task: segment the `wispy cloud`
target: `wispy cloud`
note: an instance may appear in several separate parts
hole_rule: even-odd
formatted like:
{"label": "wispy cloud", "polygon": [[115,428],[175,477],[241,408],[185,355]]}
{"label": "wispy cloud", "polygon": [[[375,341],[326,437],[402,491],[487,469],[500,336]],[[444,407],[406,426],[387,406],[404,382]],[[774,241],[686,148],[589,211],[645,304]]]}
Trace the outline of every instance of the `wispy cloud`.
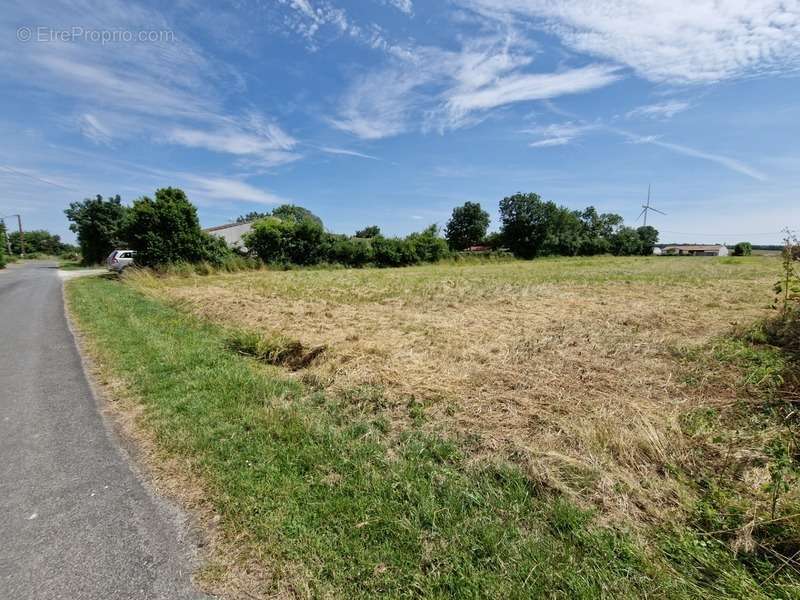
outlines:
{"label": "wispy cloud", "polygon": [[75,188],[60,181],[55,178],[48,175],[44,175],[34,170],[21,167],[13,167],[9,165],[0,165],[0,172],[15,177],[21,177],[43,183],[49,186],[71,191],[75,191]]}
{"label": "wispy cloud", "polygon": [[547,126],[524,131],[524,133],[533,133],[542,138],[529,144],[533,148],[560,146],[568,144],[577,138],[597,127],[593,125],[570,122],[564,122],[566,123],[552,124]]}
{"label": "wispy cloud", "polygon": [[[292,150],[298,142],[273,120],[254,111],[233,113],[226,109],[225,94],[242,89],[243,79],[235,70],[209,57],[186,36],[176,35],[169,40],[144,43],[96,45],[82,40],[59,42],[17,44],[13,49],[15,61],[3,61],[0,72],[11,79],[35,86],[63,102],[64,97],[78,107],[79,115],[73,122],[79,132],[94,143],[109,144],[116,138],[157,140],[226,154],[255,163],[271,166],[292,162],[301,156]],[[86,6],[68,3],[54,3],[29,16],[32,22],[79,23],[100,29],[169,29],[167,20],[157,11],[134,4],[109,0],[101,5],[92,0],[86,0]],[[39,77],[29,78],[31,69],[38,73]]]}
{"label": "wispy cloud", "polygon": [[215,199],[229,201],[240,201],[266,205],[286,203],[288,200],[239,180],[224,178],[202,177],[189,174],[182,174],[183,179],[189,184],[188,189],[190,193],[197,192],[193,195]]}
{"label": "wispy cloud", "polygon": [[525,74],[521,73],[499,78],[486,85],[456,91],[447,99],[447,109],[454,123],[458,123],[463,117],[475,111],[486,110],[509,104],[526,101],[550,99],[569,94],[581,93],[609,85],[619,79],[616,68],[603,65],[590,65],[582,68],[571,69],[556,73],[539,73]]}
{"label": "wispy cloud", "polygon": [[259,118],[257,126],[244,128],[233,124],[219,129],[207,130],[177,127],[168,132],[167,141],[190,147],[207,149],[216,152],[248,157],[251,162],[258,162],[267,166],[274,166],[291,162],[299,159],[301,155],[293,151],[298,142],[274,123],[264,123]]}
{"label": "wispy cloud", "polygon": [[559,110],[560,114],[574,118],[573,120],[532,129],[524,130],[523,133],[532,133],[543,137],[531,143],[530,147],[541,148],[565,145],[586,134],[594,131],[610,133],[619,136],[632,143],[653,145],[675,153],[711,162],[738,173],[763,182],[768,179],[767,175],[739,160],[726,156],[708,152],[680,144],[665,141],[656,135],[641,135],[602,123],[590,123],[583,121],[568,113]]}
{"label": "wispy cloud", "polygon": [[468,40],[456,51],[433,47],[417,47],[406,57],[392,59],[384,66],[357,78],[342,98],[337,116],[329,119],[333,126],[364,139],[376,139],[396,135],[417,128],[445,131],[472,125],[484,119],[493,109],[521,102],[541,100],[590,91],[611,84],[620,78],[618,67],[596,64],[553,72],[530,72],[529,68],[532,62],[530,42],[513,34]]}
{"label": "wispy cloud", "polygon": [[79,124],[80,130],[83,135],[97,144],[102,144],[109,145],[113,136],[109,128],[100,122],[98,118],[91,114],[87,113],[82,115],[79,120]]}
{"label": "wispy cloud", "polygon": [[713,82],[736,77],[796,69],[800,64],[800,11],[796,3],[779,0],[760,0],[752,3],[733,0],[675,0],[668,2],[654,2],[650,0],[566,0],[559,2],[548,0],[456,0],[459,4],[503,23],[545,29],[559,37],[565,45],[581,52],[608,58],[631,67],[641,76],[654,81],[681,83]]}
{"label": "wispy cloud", "polygon": [[412,0],[383,0],[388,4],[394,7],[400,11],[407,15],[413,15],[414,8]]}
{"label": "wispy cloud", "polygon": [[379,158],[374,156],[359,152],[351,150],[339,148],[329,147],[320,147],[320,150],[323,152],[334,155],[339,155],[355,157],[366,159],[375,160],[382,160]]}
{"label": "wispy cloud", "polygon": [[688,101],[671,100],[664,102],[641,106],[634,109],[626,113],[626,117],[631,118],[643,117],[652,118],[670,118],[677,114],[686,110],[692,105]]}
{"label": "wispy cloud", "polygon": [[738,160],[726,156],[710,153],[686,146],[678,144],[667,142],[652,136],[638,136],[631,134],[625,134],[629,139],[636,143],[642,143],[654,145],[671,151],[679,154],[712,162],[724,167],[730,170],[747,176],[760,181],[766,181],[768,178],[764,173]]}
{"label": "wispy cloud", "polygon": [[375,72],[359,77],[342,98],[338,115],[330,120],[331,125],[338,129],[351,133],[362,139],[379,139],[402,133],[406,131],[413,112],[423,103],[423,97],[419,92],[418,88],[430,80],[430,74],[399,67],[393,67],[388,69]]}

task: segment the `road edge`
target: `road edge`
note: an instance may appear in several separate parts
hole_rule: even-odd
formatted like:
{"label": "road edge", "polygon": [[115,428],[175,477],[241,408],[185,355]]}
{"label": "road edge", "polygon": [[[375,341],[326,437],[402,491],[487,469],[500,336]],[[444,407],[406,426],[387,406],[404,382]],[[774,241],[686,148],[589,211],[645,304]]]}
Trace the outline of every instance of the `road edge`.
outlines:
{"label": "road edge", "polygon": [[189,477],[178,470],[182,467],[175,458],[164,464],[157,458],[156,444],[151,435],[137,422],[137,412],[133,399],[115,388],[87,336],[82,332],[69,307],[66,286],[72,278],[58,277],[62,304],[62,312],[71,338],[80,359],[82,371],[103,424],[104,431],[112,446],[140,483],[159,512],[175,529],[177,536],[175,542],[180,551],[180,561],[190,569],[190,583],[198,593],[205,593],[211,598],[224,598],[199,580],[198,575],[209,562],[209,543],[214,536],[213,529],[205,526],[207,510],[202,509],[195,501],[190,501],[189,496],[198,492],[197,484],[188,482]]}

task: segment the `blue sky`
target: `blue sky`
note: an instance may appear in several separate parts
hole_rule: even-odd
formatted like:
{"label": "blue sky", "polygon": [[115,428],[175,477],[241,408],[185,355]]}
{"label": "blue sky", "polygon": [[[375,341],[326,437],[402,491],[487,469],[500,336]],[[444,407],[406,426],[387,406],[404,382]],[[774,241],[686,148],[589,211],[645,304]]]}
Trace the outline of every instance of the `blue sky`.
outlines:
{"label": "blue sky", "polygon": [[203,226],[225,223],[240,214],[292,201],[318,213],[331,231],[346,232],[374,223],[390,234],[403,234],[433,223],[444,225],[454,205],[478,200],[497,219],[498,200],[517,191],[534,192],[567,206],[617,212],[633,225],[651,183],[654,205],[668,214],[651,218],[665,241],[776,243],[784,226],[800,229],[800,3],[795,0],[563,0],[358,0],[294,0],[160,3],[77,0],[6,3],[0,17],[3,91],[0,97],[0,215],[21,212],[27,228],[46,228],[72,240],[62,213],[69,202],[98,194],[120,194],[126,202],[169,185],[183,187],[198,206]]}

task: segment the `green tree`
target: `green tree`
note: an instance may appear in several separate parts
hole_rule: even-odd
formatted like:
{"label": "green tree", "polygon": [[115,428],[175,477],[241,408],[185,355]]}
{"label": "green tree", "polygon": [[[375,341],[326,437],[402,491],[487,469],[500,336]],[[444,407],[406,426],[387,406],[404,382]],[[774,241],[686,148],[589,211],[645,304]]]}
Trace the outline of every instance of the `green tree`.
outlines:
{"label": "green tree", "polygon": [[273,216],[254,222],[251,231],[243,236],[243,240],[246,246],[265,262],[282,264],[287,263],[306,265],[315,264],[326,258],[326,247],[330,242],[325,235],[320,221],[307,217],[298,220],[281,218]]}
{"label": "green tree", "polygon": [[360,230],[356,231],[355,236],[357,238],[373,238],[381,235],[381,229],[376,225],[372,225]]}
{"label": "green tree", "polygon": [[119,195],[104,200],[100,194],[95,198],[73,203],[64,211],[70,223],[70,230],[77,234],[83,264],[99,264],[121,243],[120,231],[128,209],[122,203]]}
{"label": "green tree", "polygon": [[738,242],[734,247],[733,256],[752,256],[752,244],[749,242]]}
{"label": "green tree", "polygon": [[6,259],[5,255],[7,247],[6,236],[6,230],[4,222],[0,222],[0,269],[5,268],[6,264]]}
{"label": "green tree", "polygon": [[[24,242],[26,254],[31,253],[38,253],[52,255],[58,255],[70,247],[66,244],[62,243],[59,236],[51,233],[45,230],[32,230],[24,232]],[[12,254],[18,255],[21,254],[22,246],[21,235],[19,231],[15,231],[8,234],[8,241],[10,242]]]}
{"label": "green tree", "polygon": [[580,219],[583,224],[583,234],[579,253],[588,256],[608,253],[611,249],[611,240],[614,234],[623,223],[623,218],[619,215],[611,213],[607,213],[599,214],[593,206],[588,206],[580,215]]}
{"label": "green tree", "polygon": [[455,250],[463,250],[471,246],[480,244],[484,239],[490,222],[490,215],[482,209],[480,203],[467,202],[463,205],[453,209],[452,215],[445,228],[445,237],[450,247]]}
{"label": "green tree", "polygon": [[583,244],[584,234],[584,228],[578,211],[571,211],[564,207],[556,207],[550,210],[550,217],[544,241],[541,246],[540,255],[574,256],[578,254]]}
{"label": "green tree", "polygon": [[413,251],[417,258],[416,262],[436,262],[446,257],[449,253],[448,243],[438,235],[438,228],[435,224],[430,226],[421,232],[411,234],[406,238],[406,242],[412,246]]}
{"label": "green tree", "polygon": [[642,245],[641,238],[636,230],[630,227],[622,227],[611,237],[611,250],[614,255],[623,256],[640,255],[642,251]]}
{"label": "green tree", "polygon": [[554,203],[543,201],[539,195],[534,193],[524,194],[518,193],[512,196],[504,198],[500,203],[500,211],[502,223],[502,233],[505,244],[515,255],[524,258],[533,258],[545,254],[547,249],[545,243],[551,230],[558,207]]}
{"label": "green tree", "polygon": [[213,263],[220,263],[230,252],[222,239],[205,233],[201,230],[195,206],[190,202],[182,190],[170,187],[157,190],[154,200],[146,197],[136,200],[127,215],[120,234],[128,243],[129,247],[137,252],[136,263],[145,266],[153,266],[182,261],[189,262],[207,261]]}
{"label": "green tree", "polygon": [[241,215],[236,219],[236,223],[246,223],[251,222],[268,217],[271,214],[256,211],[252,211],[242,215]]}
{"label": "green tree", "polygon": [[653,248],[658,242],[659,238],[659,233],[653,226],[640,226],[636,231],[640,239],[640,246],[641,244],[640,253],[643,255],[647,256],[652,254]]}
{"label": "green tree", "polygon": [[285,204],[275,208],[272,212],[272,216],[287,221],[300,222],[304,220],[309,219],[317,223],[322,229],[323,225],[322,220],[316,215],[309,210],[300,206],[289,204]]}

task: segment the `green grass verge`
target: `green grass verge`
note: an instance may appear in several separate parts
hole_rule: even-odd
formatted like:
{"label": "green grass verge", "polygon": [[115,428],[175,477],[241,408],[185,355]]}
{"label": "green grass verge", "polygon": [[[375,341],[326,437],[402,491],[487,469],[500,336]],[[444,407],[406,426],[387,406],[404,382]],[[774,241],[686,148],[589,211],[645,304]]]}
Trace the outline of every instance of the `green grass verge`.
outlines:
{"label": "green grass verge", "polygon": [[685,532],[654,532],[653,543],[646,551],[623,533],[595,525],[591,515],[535,487],[516,467],[501,465],[470,466],[457,444],[412,430],[399,437],[387,435],[387,423],[353,415],[323,393],[308,391],[273,367],[263,367],[227,348],[227,333],[140,295],[125,284],[99,277],[70,281],[67,288],[71,311],[99,354],[144,406],[143,425],[152,431],[162,451],[187,458],[220,516],[223,534],[259,558],[299,596],[323,597],[528,598],[644,598],[753,598],[792,597],[781,573],[764,588],[757,583],[773,570],[768,562],[746,570],[722,544]]}

